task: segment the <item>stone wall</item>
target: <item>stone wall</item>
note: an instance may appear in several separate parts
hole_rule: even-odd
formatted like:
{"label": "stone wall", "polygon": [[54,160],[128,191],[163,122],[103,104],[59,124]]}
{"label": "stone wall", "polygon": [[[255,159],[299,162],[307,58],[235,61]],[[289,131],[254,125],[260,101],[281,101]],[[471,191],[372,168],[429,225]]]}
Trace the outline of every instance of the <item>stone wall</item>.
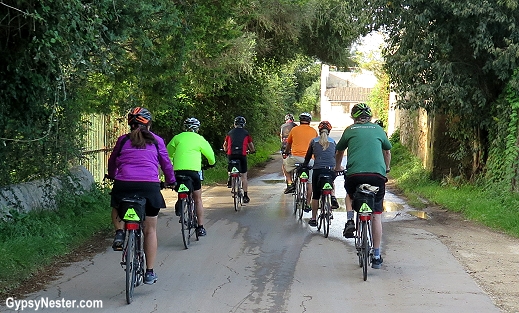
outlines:
{"label": "stone wall", "polygon": [[411,150],[411,152],[422,160],[422,164],[426,170],[430,171],[434,179],[441,179],[448,175],[458,176],[462,170],[459,163],[450,156],[458,149],[458,144],[447,134],[448,130],[446,126],[446,116],[439,114],[431,115],[422,109],[414,111],[404,110],[400,110],[399,114],[400,132],[400,140],[404,146]]}
{"label": "stone wall", "polygon": [[94,183],[94,179],[91,173],[83,166],[79,166],[71,169],[71,175],[60,178],[56,177],[46,181],[41,180],[9,186],[0,189],[0,219],[4,219],[10,215],[9,211],[13,210],[21,213],[25,213],[32,210],[45,209],[55,209],[56,205],[54,197],[63,187],[71,183],[74,188],[81,192],[90,190]]}

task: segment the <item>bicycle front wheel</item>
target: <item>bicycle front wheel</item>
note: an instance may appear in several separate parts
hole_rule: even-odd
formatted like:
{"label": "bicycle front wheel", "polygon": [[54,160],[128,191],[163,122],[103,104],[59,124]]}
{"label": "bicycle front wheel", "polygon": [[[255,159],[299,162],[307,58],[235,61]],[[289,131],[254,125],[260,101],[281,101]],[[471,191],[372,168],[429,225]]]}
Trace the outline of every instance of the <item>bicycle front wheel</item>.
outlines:
{"label": "bicycle front wheel", "polygon": [[125,251],[126,255],[125,265],[126,277],[126,300],[129,305],[132,302],[135,284],[137,267],[136,266],[137,261],[136,258],[136,241],[135,232],[131,229],[128,234],[126,249]]}
{"label": "bicycle front wheel", "polygon": [[362,221],[362,245],[361,249],[362,255],[362,262],[363,276],[363,280],[365,281],[367,280],[367,276],[368,260],[370,250],[368,238],[368,227],[367,222]]}
{"label": "bicycle front wheel", "polygon": [[187,250],[190,243],[190,235],[191,223],[188,210],[189,210],[188,205],[188,201],[187,203],[186,199],[182,199],[181,202],[181,230],[184,246]]}

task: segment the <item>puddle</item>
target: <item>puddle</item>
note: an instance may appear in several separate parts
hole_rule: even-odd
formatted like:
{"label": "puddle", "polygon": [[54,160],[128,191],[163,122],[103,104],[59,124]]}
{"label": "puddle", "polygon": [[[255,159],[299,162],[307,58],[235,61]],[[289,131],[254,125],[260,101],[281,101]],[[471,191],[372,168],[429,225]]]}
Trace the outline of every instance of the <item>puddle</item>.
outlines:
{"label": "puddle", "polygon": [[389,201],[384,201],[384,211],[387,212],[391,212],[402,211],[404,208],[405,207],[401,204]]}
{"label": "puddle", "polygon": [[427,215],[427,213],[423,211],[422,211],[413,210],[405,212],[416,217],[423,219],[427,219],[431,218]]}
{"label": "puddle", "polygon": [[268,184],[272,184],[285,183],[285,180],[283,179],[273,179],[269,180],[263,180],[261,181]]}

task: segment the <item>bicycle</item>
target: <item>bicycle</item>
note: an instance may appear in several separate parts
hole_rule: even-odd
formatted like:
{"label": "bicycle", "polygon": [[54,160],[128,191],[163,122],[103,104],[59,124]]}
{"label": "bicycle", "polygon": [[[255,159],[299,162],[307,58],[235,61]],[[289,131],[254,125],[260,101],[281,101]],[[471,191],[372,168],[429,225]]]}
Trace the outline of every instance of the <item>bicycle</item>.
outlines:
{"label": "bicycle", "polygon": [[375,192],[371,185],[363,184],[357,187],[352,200],[354,210],[357,212],[356,217],[356,223],[355,246],[357,252],[359,264],[363,271],[363,280],[367,281],[367,268],[371,265],[371,261],[373,256],[373,249],[372,226],[371,226],[375,195],[378,190]]}
{"label": "bicycle", "polygon": [[198,225],[198,220],[196,212],[195,203],[193,197],[193,180],[191,177],[182,175],[176,175],[177,182],[177,186],[178,200],[180,203],[180,215],[181,231],[183,242],[185,249],[188,249],[191,239],[194,233],[197,242],[199,239],[196,229]]}
{"label": "bicycle", "polygon": [[312,168],[308,166],[303,168],[303,163],[295,163],[295,168],[292,172],[292,180],[295,185],[295,190],[293,194],[294,198],[294,215],[296,215],[297,219],[301,220],[304,212],[307,207],[308,203],[307,198],[307,185],[309,177],[307,172]]}
{"label": "bicycle", "polygon": [[319,202],[319,206],[320,212],[318,216],[318,225],[317,229],[319,232],[322,226],[323,229],[323,234],[325,238],[328,238],[330,225],[331,224],[332,214],[331,200],[333,189],[334,189],[333,184],[334,176],[330,173],[324,173],[319,176],[318,182],[321,187],[321,194]]}
{"label": "bicycle", "polygon": [[235,211],[239,211],[239,210],[243,204],[243,197],[244,195],[242,183],[240,171],[240,160],[229,160],[228,165],[229,171],[229,175],[231,179],[231,190],[233,201]]}
{"label": "bicycle", "polygon": [[[143,230],[146,213],[146,199],[135,195],[122,198],[117,209],[119,216],[124,223],[125,238],[123,247],[116,251],[122,251],[122,255],[120,265],[125,271],[125,293],[127,304],[131,304],[133,297],[135,287],[144,283],[145,267],[144,236]],[[113,178],[111,178],[106,173],[103,180],[113,182]]]}
{"label": "bicycle", "polygon": [[122,250],[122,259],[120,264],[124,269],[126,273],[126,277],[125,281],[126,287],[126,300],[129,305],[132,301],[134,292],[134,288],[142,284],[145,273],[145,262],[144,243],[143,224],[145,216],[146,199],[141,197],[133,196],[131,197],[123,198],[119,204],[118,213],[125,224],[124,228],[125,232],[125,243]]}

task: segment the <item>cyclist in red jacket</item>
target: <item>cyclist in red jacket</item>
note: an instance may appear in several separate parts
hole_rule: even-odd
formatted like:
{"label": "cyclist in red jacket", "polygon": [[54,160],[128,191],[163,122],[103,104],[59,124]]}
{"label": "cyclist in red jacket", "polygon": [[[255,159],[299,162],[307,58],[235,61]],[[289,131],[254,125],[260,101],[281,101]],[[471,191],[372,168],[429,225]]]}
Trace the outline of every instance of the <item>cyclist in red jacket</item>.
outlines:
{"label": "cyclist in red jacket", "polygon": [[[232,160],[240,160],[240,171],[242,180],[242,184],[244,193],[243,202],[246,203],[250,202],[250,198],[248,196],[247,164],[247,153],[254,153],[255,149],[252,138],[249,133],[244,127],[246,123],[246,118],[239,116],[234,119],[234,126],[235,128],[230,131],[225,138],[223,145],[223,150],[227,153],[229,161]],[[230,179],[228,182],[228,187],[230,187]]]}

